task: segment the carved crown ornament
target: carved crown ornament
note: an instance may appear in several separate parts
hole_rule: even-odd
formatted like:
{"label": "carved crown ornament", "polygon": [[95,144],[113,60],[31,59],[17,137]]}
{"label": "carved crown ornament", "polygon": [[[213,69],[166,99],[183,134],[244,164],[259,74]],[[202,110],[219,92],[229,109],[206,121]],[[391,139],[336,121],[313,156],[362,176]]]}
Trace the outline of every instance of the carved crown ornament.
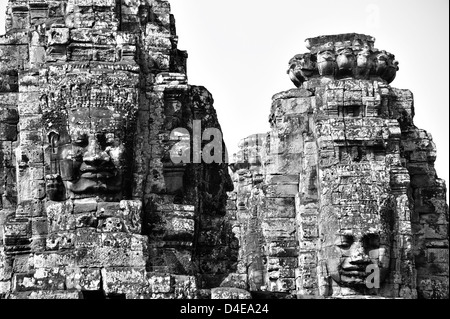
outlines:
{"label": "carved crown ornament", "polygon": [[399,69],[398,62],[393,54],[386,51],[374,48],[375,38],[367,35],[352,33],[347,34],[331,35],[305,39],[306,45],[310,52],[295,55],[289,62],[289,67],[287,73],[294,84],[299,88],[304,82],[313,78],[328,77],[338,79],[346,78],[365,79],[373,79],[380,80],[390,83],[394,80]]}

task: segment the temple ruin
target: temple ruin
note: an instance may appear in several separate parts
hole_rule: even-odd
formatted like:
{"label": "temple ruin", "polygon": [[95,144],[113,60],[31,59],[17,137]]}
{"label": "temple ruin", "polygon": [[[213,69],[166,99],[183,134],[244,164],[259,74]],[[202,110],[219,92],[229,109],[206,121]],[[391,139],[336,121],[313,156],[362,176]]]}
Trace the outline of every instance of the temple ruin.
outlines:
{"label": "temple ruin", "polygon": [[375,39],[371,36],[353,33],[315,37],[305,40],[309,53],[295,55],[289,62],[288,75],[297,88],[274,95],[269,119],[272,130],[265,134],[255,134],[242,140],[232,166],[235,189],[230,195],[228,210],[237,220],[235,231],[240,240],[239,270],[251,291],[280,293],[302,299],[317,298],[448,298],[448,211],[445,182],[437,177],[434,167],[436,150],[430,134],[414,126],[414,104],[412,91],[390,87],[399,68],[394,54],[374,48]]}
{"label": "temple ruin", "polygon": [[[228,273],[235,270],[238,245],[226,216],[226,192],[233,189],[226,163],[172,162],[171,149],[193,131],[195,122],[206,128],[220,128],[214,108],[212,95],[203,87],[188,85],[186,73],[187,52],[178,50],[174,19],[167,1],[68,0],[64,1],[29,0],[23,1],[10,0],[7,10],[6,34],[0,38],[0,99],[1,121],[0,175],[1,179],[0,242],[0,297],[12,298],[211,298],[211,289],[219,286]],[[181,134],[172,134],[175,128]]]}
{"label": "temple ruin", "polygon": [[335,298],[448,298],[448,211],[445,182],[437,177],[434,165],[436,150],[430,134],[414,126],[414,103],[411,91],[390,86],[400,65],[392,53],[374,48],[374,37],[354,33],[307,38],[308,53],[293,56],[286,71],[296,88],[274,95],[270,112],[270,132],[245,137],[230,164],[223,140],[212,150],[209,143],[217,142],[221,131],[211,93],[204,87],[190,85],[187,80],[187,52],[178,49],[174,18],[167,0],[9,0],[6,16],[6,33],[0,39],[0,299],[224,299],[275,298],[298,299]]}

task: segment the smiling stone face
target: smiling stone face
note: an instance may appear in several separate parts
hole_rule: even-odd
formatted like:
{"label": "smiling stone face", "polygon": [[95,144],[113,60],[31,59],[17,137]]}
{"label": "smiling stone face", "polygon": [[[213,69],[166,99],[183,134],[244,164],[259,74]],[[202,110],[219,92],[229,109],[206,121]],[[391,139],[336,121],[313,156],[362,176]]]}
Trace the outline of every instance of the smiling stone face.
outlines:
{"label": "smiling stone face", "polygon": [[[91,83],[78,83],[74,85],[60,87],[55,95],[56,104],[63,107],[51,109],[44,117],[46,125],[51,163],[50,168],[51,174],[47,174],[47,189],[58,195],[52,200],[64,200],[60,190],[63,186],[66,190],[66,197],[81,198],[98,196],[102,199],[108,201],[118,201],[128,197],[131,189],[130,182],[134,132],[135,124],[135,117],[133,103],[133,92],[126,88],[118,89],[110,80],[107,86],[104,82]],[[109,100],[115,91],[119,98],[115,100]],[[127,92],[130,96],[124,96]]]}
{"label": "smiling stone face", "polygon": [[324,233],[323,242],[323,255],[326,257],[325,262],[328,275],[337,285],[352,288],[357,290],[366,288],[366,279],[372,273],[371,270],[375,268],[379,274],[378,279],[381,285],[389,272],[390,262],[390,240],[389,233],[383,220],[376,214],[361,214],[352,220],[360,222],[352,223],[352,227],[347,227],[343,225],[342,218],[338,218],[331,213],[327,217],[327,224],[320,227]]}
{"label": "smiling stone face", "polygon": [[365,285],[365,280],[371,271],[367,271],[369,265],[376,265],[380,271],[380,282],[384,279],[389,266],[389,251],[387,246],[380,243],[380,234],[368,232],[362,235],[353,235],[351,231],[343,234],[337,234],[336,239],[335,248],[340,256],[338,260],[330,260],[328,269],[333,280],[344,285]]}

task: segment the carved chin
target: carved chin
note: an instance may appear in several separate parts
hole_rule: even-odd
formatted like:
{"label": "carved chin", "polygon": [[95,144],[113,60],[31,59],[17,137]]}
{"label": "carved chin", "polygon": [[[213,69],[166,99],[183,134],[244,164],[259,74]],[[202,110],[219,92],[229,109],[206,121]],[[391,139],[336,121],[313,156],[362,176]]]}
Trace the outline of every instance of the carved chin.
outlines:
{"label": "carved chin", "polygon": [[106,194],[117,193],[121,191],[121,183],[120,179],[117,179],[105,181],[104,179],[91,179],[81,178],[74,183],[68,183],[68,189],[75,194]]}

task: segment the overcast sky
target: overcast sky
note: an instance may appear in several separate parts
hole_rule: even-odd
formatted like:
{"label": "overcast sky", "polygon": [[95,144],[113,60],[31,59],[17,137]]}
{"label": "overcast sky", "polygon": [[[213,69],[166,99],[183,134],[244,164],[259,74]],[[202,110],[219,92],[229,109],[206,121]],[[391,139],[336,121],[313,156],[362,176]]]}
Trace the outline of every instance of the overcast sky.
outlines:
{"label": "overcast sky", "polygon": [[[172,12],[175,16],[180,49],[188,51],[188,76],[190,84],[205,86],[214,96],[216,108],[230,154],[236,151],[238,140],[254,133],[264,133],[269,131],[268,119],[272,95],[295,87],[286,74],[289,59],[295,54],[307,52],[303,41],[307,38],[322,35],[351,32],[369,34],[376,38],[375,47],[392,52],[400,63],[400,69],[391,85],[398,88],[410,89],[415,95],[415,125],[431,133],[437,146],[436,168],[439,177],[449,182],[449,0],[326,0],[316,1],[282,0],[273,1],[263,0],[171,0]],[[5,0],[1,0],[1,30],[3,30]]]}

